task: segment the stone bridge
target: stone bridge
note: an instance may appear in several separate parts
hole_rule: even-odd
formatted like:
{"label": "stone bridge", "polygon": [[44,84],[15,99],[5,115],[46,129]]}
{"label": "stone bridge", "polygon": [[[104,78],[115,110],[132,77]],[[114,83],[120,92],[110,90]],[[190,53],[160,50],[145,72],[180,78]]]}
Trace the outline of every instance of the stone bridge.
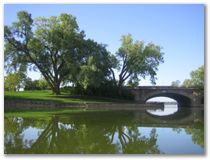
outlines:
{"label": "stone bridge", "polygon": [[184,106],[184,105],[189,106],[198,106],[202,104],[203,104],[203,98],[196,93],[197,89],[195,88],[173,87],[175,86],[142,86],[132,89],[131,88],[129,89],[134,96],[135,101],[139,103],[145,103],[148,99],[156,97],[166,97],[171,98],[177,101],[178,104]]}

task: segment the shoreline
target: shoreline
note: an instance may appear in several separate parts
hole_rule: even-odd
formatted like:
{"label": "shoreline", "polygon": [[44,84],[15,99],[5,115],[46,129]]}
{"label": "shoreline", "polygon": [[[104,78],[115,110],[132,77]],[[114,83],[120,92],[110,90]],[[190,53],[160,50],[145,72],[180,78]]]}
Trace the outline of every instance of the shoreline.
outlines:
{"label": "shoreline", "polygon": [[5,112],[10,111],[28,111],[47,110],[47,111],[54,110],[76,110],[80,109],[85,110],[132,110],[151,109],[162,109],[164,108],[164,104],[162,103],[149,103],[145,104],[133,103],[123,103],[105,102],[101,103],[83,102],[70,102],[72,103],[66,102],[67,103],[61,102],[46,101],[22,100],[4,100],[4,110]]}

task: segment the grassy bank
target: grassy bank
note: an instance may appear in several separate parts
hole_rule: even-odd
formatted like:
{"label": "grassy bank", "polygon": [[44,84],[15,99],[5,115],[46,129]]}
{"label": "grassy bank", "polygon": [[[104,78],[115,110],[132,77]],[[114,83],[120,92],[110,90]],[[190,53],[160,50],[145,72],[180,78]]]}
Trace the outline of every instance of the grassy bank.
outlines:
{"label": "grassy bank", "polygon": [[62,93],[61,95],[57,96],[53,95],[51,91],[47,90],[43,91],[29,91],[11,92],[5,91],[5,92],[4,96],[5,100],[24,100],[45,101],[49,101],[65,103],[89,103],[102,103],[106,102],[115,103],[126,103],[126,102],[130,103],[131,101],[116,99],[106,98],[100,97],[96,97],[78,96],[73,96],[66,93]]}

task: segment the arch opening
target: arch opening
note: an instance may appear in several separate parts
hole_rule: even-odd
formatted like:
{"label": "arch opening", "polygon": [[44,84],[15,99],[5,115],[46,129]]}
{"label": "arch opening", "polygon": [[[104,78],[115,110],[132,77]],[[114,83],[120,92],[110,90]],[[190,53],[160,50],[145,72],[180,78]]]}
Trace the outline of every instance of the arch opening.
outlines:
{"label": "arch opening", "polygon": [[145,101],[146,103],[149,99],[157,97],[161,97],[170,98],[176,101],[178,106],[180,107],[184,107],[192,105],[191,104],[191,99],[188,97],[184,95],[175,93],[169,93],[165,92],[167,93],[152,93],[146,97]]}
{"label": "arch opening", "polygon": [[146,103],[164,103],[164,108],[160,109],[161,108],[155,109],[147,109],[146,112],[148,112],[150,114],[157,116],[166,116],[171,115],[177,112],[178,112],[178,105],[177,101],[171,98],[160,96],[156,96],[158,97],[155,97],[147,99]]}

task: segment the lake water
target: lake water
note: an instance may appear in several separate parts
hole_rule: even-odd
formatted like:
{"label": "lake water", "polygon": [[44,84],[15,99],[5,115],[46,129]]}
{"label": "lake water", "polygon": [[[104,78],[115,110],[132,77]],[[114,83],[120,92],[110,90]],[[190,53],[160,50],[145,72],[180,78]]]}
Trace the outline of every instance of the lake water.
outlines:
{"label": "lake water", "polygon": [[187,108],[179,109],[169,106],[162,110],[156,110],[120,111],[88,111],[69,113],[59,113],[46,116],[26,116],[27,112],[24,112],[22,117],[20,113],[17,115],[5,114],[4,121],[5,126],[4,135],[4,152],[7,154],[85,154],[92,154],[204,154],[204,128],[203,109],[196,108],[192,109]]}

